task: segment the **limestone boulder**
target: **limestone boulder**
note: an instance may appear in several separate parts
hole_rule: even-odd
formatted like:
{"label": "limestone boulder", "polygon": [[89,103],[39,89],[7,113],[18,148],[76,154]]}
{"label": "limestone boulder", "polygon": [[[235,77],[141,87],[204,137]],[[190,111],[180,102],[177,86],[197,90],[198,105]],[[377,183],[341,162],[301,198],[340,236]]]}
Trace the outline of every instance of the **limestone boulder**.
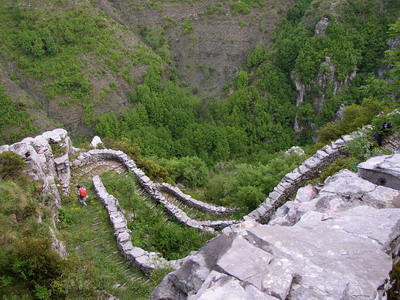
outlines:
{"label": "limestone boulder", "polygon": [[377,185],[388,187],[394,189],[400,190],[400,154],[397,153],[392,155],[387,155],[370,158],[370,159],[358,165],[358,173],[360,177],[373,183]]}
{"label": "limestone boulder", "polygon": [[100,137],[97,136],[93,137],[93,138],[91,142],[91,146],[95,147],[93,148],[98,148],[98,147],[103,145],[102,140],[101,141]]}
{"label": "limestone boulder", "polygon": [[300,147],[298,146],[294,146],[292,147],[285,152],[285,155],[290,155],[295,153],[296,154],[300,156],[304,156],[305,154],[304,150]]}
{"label": "limestone boulder", "polygon": [[[297,289],[293,286],[288,294],[290,299],[312,299],[307,296],[310,290],[315,293],[314,299],[355,299],[374,299],[380,286],[384,284],[392,266],[392,260],[390,256],[380,250],[380,245],[368,238],[357,236],[335,227],[319,226],[311,228],[300,223],[291,227],[277,226],[259,226],[248,231],[260,245],[267,247],[275,259],[282,259],[287,258],[290,262],[282,270],[283,274],[291,274],[286,270],[291,270],[296,285],[300,285],[302,289]],[[269,273],[272,279],[267,280],[271,283],[276,282],[280,277],[279,272]]]}
{"label": "limestone boulder", "polygon": [[253,299],[262,300],[275,300],[279,299],[264,293],[257,289],[252,285],[246,284],[239,280],[234,277],[216,271],[212,271],[209,275],[204,283],[196,295],[190,296],[186,299],[191,300],[229,299],[232,300],[255,300]]}
{"label": "limestone boulder", "polygon": [[[281,210],[271,220],[270,225],[285,225],[285,222],[292,225],[299,221],[303,215],[310,211],[316,211],[330,214],[340,212],[357,206],[364,205],[379,208],[396,208],[400,207],[400,195],[399,191],[387,187],[379,186],[361,178],[354,173],[348,170],[343,170],[330,177],[326,180],[324,185],[320,190],[316,198],[298,198],[296,195],[296,200],[287,202]],[[286,214],[282,213],[286,208]],[[298,194],[302,193],[300,188]],[[304,199],[301,201],[298,199]]]}

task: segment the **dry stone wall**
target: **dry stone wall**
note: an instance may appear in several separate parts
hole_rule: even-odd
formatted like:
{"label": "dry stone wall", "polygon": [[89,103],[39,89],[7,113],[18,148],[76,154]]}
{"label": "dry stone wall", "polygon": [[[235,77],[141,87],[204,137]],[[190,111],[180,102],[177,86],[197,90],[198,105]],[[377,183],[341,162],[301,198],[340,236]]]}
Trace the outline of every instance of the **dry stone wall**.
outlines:
{"label": "dry stone wall", "polygon": [[[305,192],[298,191],[298,203],[286,203],[277,213],[272,221],[266,225],[250,220],[225,228],[223,232],[200,249],[183,260],[178,268],[166,276],[152,294],[151,300],[172,299],[204,300],[213,299],[297,299],[386,299],[385,292],[391,287],[389,275],[393,265],[398,259],[400,248],[400,191],[376,185],[347,170],[342,171],[328,178],[319,193],[309,187]],[[391,163],[392,168],[400,167],[400,156],[395,164]]]}
{"label": "dry stone wall", "polygon": [[147,273],[157,268],[164,268],[171,265],[168,261],[161,257],[159,253],[152,252],[148,252],[140,248],[133,246],[131,240],[131,232],[127,226],[127,221],[119,205],[118,200],[107,192],[99,176],[94,176],[93,181],[96,195],[100,200],[106,209],[111,223],[113,227],[118,246],[121,251],[127,260],[144,272]]}
{"label": "dry stone wall", "polygon": [[173,195],[188,206],[195,208],[203,212],[216,216],[225,216],[233,213],[236,209],[232,208],[228,208],[220,206],[210,204],[199,201],[184,193],[177,187],[175,187],[167,183],[160,183],[156,185],[160,191],[165,191],[170,194]]}
{"label": "dry stone wall", "polygon": [[350,135],[346,135],[330,144],[325,146],[319,150],[312,156],[302,163],[298,168],[287,174],[285,176],[269,195],[265,201],[256,209],[243,218],[246,220],[249,219],[253,219],[261,223],[267,223],[270,218],[277,208],[285,202],[288,196],[293,193],[308,180],[315,176],[319,172],[325,168],[328,164],[335,160],[343,154],[343,149],[344,145],[355,137],[364,134],[360,132],[355,132]]}
{"label": "dry stone wall", "polygon": [[154,199],[159,203],[162,204],[165,210],[176,218],[178,222],[186,226],[192,227],[204,231],[212,232],[216,229],[221,229],[227,226],[237,223],[238,221],[225,220],[217,221],[196,221],[187,216],[185,212],[168,201],[159,190],[157,185],[140,169],[136,165],[126,154],[121,151],[117,151],[108,149],[101,149],[99,150],[91,150],[80,155],[72,164],[73,167],[77,167],[85,165],[85,164],[94,163],[100,160],[107,159],[113,159],[118,160],[126,167],[128,171],[132,172],[137,179],[142,188]]}

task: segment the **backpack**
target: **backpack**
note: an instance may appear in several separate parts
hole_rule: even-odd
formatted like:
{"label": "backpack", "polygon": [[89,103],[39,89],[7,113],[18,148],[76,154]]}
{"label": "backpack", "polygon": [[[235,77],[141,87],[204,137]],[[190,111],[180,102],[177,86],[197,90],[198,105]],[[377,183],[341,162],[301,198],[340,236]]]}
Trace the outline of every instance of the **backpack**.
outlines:
{"label": "backpack", "polygon": [[82,198],[87,196],[86,189],[84,188],[80,188],[79,192],[79,196]]}

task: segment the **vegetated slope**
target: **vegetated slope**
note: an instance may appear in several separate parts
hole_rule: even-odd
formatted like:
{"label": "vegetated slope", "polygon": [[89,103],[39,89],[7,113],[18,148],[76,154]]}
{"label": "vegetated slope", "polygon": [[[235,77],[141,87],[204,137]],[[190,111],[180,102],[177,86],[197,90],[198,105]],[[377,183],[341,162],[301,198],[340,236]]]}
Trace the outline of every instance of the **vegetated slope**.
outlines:
{"label": "vegetated slope", "polygon": [[[82,2],[76,6],[67,1],[44,3],[38,1],[28,6],[22,2],[6,2],[1,7],[6,17],[3,23],[5,56],[18,71],[10,78],[20,85],[28,78],[32,90],[40,90],[45,108],[70,128],[94,128],[99,135],[110,139],[110,145],[122,146],[123,150],[134,155],[143,154],[142,167],[156,177],[167,179],[169,171],[174,179],[192,187],[207,185],[208,171],[213,169],[217,162],[235,160],[233,167],[222,170],[239,170],[237,163],[249,163],[248,169],[257,169],[259,161],[265,166],[268,159],[273,161],[273,153],[286,149],[295,143],[308,144],[314,136],[319,126],[334,118],[340,103],[363,105],[362,109],[357,106],[347,110],[353,128],[369,122],[374,114],[385,109],[393,109],[394,103],[385,100],[396,98],[396,84],[399,76],[396,67],[386,74],[390,80],[378,79],[380,67],[389,62],[395,67],[398,63],[396,48],[389,51],[387,61],[382,62],[387,40],[398,37],[398,25],[392,25],[391,34],[387,34],[389,24],[394,23],[399,10],[399,1],[339,1],[301,0],[291,6],[277,27],[273,42],[269,48],[258,45],[247,57],[247,64],[227,86],[226,97],[217,101],[211,101],[205,109],[198,98],[182,86],[177,74],[167,63],[171,55],[166,38],[161,29],[141,25],[138,29],[145,41],[150,44],[158,54],[140,44],[139,39],[129,39],[135,35],[128,28],[121,25],[124,21],[117,10],[113,11],[108,2]],[[258,2],[214,3],[206,16],[218,20],[214,13],[229,8],[228,17],[243,17],[261,10]],[[176,7],[178,3],[161,3],[151,2],[137,12],[150,14],[141,18],[155,21],[161,7]],[[185,37],[195,31],[194,20],[180,19],[181,28],[168,16],[163,22],[171,23]],[[253,187],[252,206],[264,197],[267,191]],[[131,72],[143,72],[143,77],[130,77]],[[180,3],[186,9],[201,4]],[[348,128],[347,121],[339,133],[344,133]],[[303,130],[295,133],[294,122]],[[113,1],[115,7],[129,4]],[[86,124],[79,123],[84,113]],[[194,176],[185,170],[196,170]],[[125,97],[118,97],[119,92],[126,93]],[[320,23],[324,15],[328,20]],[[247,195],[249,189],[240,192]],[[137,83],[132,78],[141,78]],[[329,130],[337,135],[338,130]],[[301,100],[295,93],[303,95]],[[108,13],[103,13],[95,5]]]}
{"label": "vegetated slope", "polygon": [[[120,18],[107,1],[45,1],[5,0],[0,5],[2,17],[0,24],[2,42],[1,46],[0,67],[2,71],[0,82],[6,93],[19,103],[19,109],[27,111],[32,117],[32,123],[38,131],[61,125],[74,133],[83,134],[91,132],[97,116],[109,111],[116,112],[127,111],[132,108],[129,99],[132,88],[142,81],[143,76],[151,69],[169,79],[177,79],[177,73],[168,67],[173,57],[177,59],[178,71],[195,87],[203,88],[207,79],[210,89],[219,91],[228,77],[236,74],[239,66],[244,62],[247,54],[258,42],[269,42],[275,21],[284,13],[288,2],[278,10],[278,2],[250,2],[241,4],[237,2],[218,4],[194,2],[190,3],[136,3],[131,23]],[[171,43],[171,53],[163,31],[171,33],[171,40],[181,39],[180,43]],[[123,7],[124,17],[129,13],[126,0],[112,4]],[[211,84],[211,75],[219,79]],[[161,13],[161,6],[165,8],[165,13]],[[231,38],[225,38],[229,30]],[[143,37],[139,39],[136,33],[140,33]],[[150,45],[157,53],[149,48],[145,44]],[[146,7],[141,10],[135,10],[139,7]],[[197,53],[198,45],[201,51]]]}
{"label": "vegetated slope", "polygon": [[7,94],[20,103],[20,108],[29,112],[33,118],[33,123],[41,130],[60,124],[76,133],[84,133],[91,128],[96,116],[108,111],[122,111],[130,108],[128,100],[132,87],[139,82],[150,64],[163,65],[162,60],[156,55],[128,30],[113,20],[96,7],[97,1],[1,1],[0,8],[2,17],[0,23],[2,44],[1,48],[0,67],[2,71],[0,82]]}
{"label": "vegetated slope", "polygon": [[[385,1],[370,0],[366,1],[299,1],[309,5],[302,18],[292,14],[287,15],[288,22],[284,22],[280,28],[271,54],[273,59],[264,59],[261,67],[267,63],[271,63],[288,76],[295,85],[295,89],[297,93],[294,129],[303,143],[311,142],[311,138],[315,136],[315,131],[323,124],[334,119],[337,111],[341,105],[361,104],[364,98],[373,98],[378,101],[388,100],[388,94],[393,93],[393,87],[385,86],[386,94],[377,94],[372,91],[371,84],[378,78],[383,79],[387,70],[384,54],[389,48],[387,42],[389,38],[388,31],[390,24],[394,24],[399,15],[400,2],[396,1]],[[396,99],[395,92],[389,99]]]}
{"label": "vegetated slope", "polygon": [[109,2],[119,16],[121,21],[133,31],[139,33],[157,53],[170,62],[176,67],[180,76],[194,91],[204,96],[218,96],[227,80],[237,75],[238,71],[246,62],[248,53],[257,45],[267,46],[271,41],[275,28],[275,24],[281,20],[288,9],[295,1],[289,0],[257,0],[237,1],[233,0],[191,1],[140,1],[110,0]]}

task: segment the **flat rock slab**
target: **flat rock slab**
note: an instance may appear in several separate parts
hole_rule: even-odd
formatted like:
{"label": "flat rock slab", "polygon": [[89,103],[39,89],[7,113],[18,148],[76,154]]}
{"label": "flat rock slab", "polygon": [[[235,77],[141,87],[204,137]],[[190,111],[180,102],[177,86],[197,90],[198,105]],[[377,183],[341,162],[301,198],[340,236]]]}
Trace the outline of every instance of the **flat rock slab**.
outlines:
{"label": "flat rock slab", "polygon": [[328,178],[316,199],[321,204],[317,205],[317,209],[321,211],[320,208],[324,206],[324,202],[328,202],[333,198],[342,198],[343,204],[339,209],[344,210],[351,207],[362,205],[368,205],[379,208],[392,207],[400,207],[400,192],[396,190],[382,186],[378,186],[370,182],[359,177],[354,173],[348,170],[343,170]]}
{"label": "flat rock slab", "polygon": [[348,233],[362,237],[366,237],[371,240],[377,242],[380,246],[381,250],[389,254],[391,253],[393,246],[395,249],[399,242],[397,240],[400,235],[400,210],[395,208],[377,209],[367,206],[358,206],[350,209],[341,213],[327,215],[319,212],[310,211],[305,214],[297,224],[299,226],[311,229],[318,227],[319,228],[326,228],[339,229]]}
{"label": "flat rock slab", "polygon": [[358,165],[359,172],[358,172],[361,177],[375,184],[385,186],[394,189],[400,190],[400,154],[396,153],[397,154],[380,156],[371,158],[365,162]]}
{"label": "flat rock slab", "polygon": [[[390,256],[380,250],[380,245],[372,240],[351,234],[333,227],[319,226],[312,228],[298,223],[292,227],[276,226],[260,226],[247,230],[261,244],[267,245],[275,258],[288,258],[292,265],[297,284],[317,292],[321,299],[343,299],[348,295],[350,299],[358,297],[362,299],[374,299],[378,289],[384,282],[392,267],[392,260]],[[299,296],[291,299],[307,299]]]}
{"label": "flat rock slab", "polygon": [[209,275],[204,283],[196,295],[190,296],[186,299],[191,300],[227,300],[225,299],[234,300],[275,300],[280,299],[264,293],[250,285],[245,284],[234,277],[221,273],[214,271],[212,271]]}
{"label": "flat rock slab", "polygon": [[[242,235],[236,235],[233,241],[230,249],[219,258],[214,269],[220,269],[225,273],[240,279],[241,281],[251,283],[259,289],[261,289],[263,277],[267,271],[269,263],[272,259],[272,255],[248,242]],[[243,253],[247,253],[244,257]]]}

